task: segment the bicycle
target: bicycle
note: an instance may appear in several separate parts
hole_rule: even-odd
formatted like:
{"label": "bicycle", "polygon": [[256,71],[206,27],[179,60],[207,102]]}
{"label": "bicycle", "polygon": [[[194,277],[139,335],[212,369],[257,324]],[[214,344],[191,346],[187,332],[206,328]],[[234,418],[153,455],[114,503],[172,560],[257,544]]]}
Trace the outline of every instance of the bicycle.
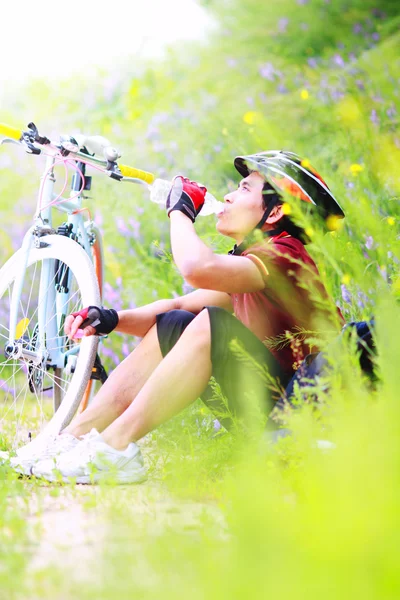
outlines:
{"label": "bicycle", "polygon": [[[31,122],[25,132],[0,123],[0,136],[6,136],[0,143],[15,143],[23,146],[29,154],[46,156],[46,164],[42,177],[33,223],[24,236],[21,247],[5,264],[0,271],[0,442],[13,449],[34,439],[42,441],[44,436],[56,435],[70,423],[79,405],[84,409],[93,390],[93,378],[105,378],[97,355],[99,339],[96,335],[75,340],[69,340],[62,329],[67,315],[85,306],[101,304],[104,271],[101,233],[92,219],[84,216],[89,212],[82,204],[86,191],[91,189],[92,177],[86,176],[86,167],[91,167],[117,181],[151,184],[155,179],[153,174],[116,162],[122,155],[102,136],[62,136],[58,143],[40,135],[36,126]],[[66,175],[61,193],[56,195],[54,167],[64,165]],[[57,228],[53,227],[53,209],[66,213],[66,221]],[[74,168],[69,199],[63,197],[68,181],[68,167]]]}

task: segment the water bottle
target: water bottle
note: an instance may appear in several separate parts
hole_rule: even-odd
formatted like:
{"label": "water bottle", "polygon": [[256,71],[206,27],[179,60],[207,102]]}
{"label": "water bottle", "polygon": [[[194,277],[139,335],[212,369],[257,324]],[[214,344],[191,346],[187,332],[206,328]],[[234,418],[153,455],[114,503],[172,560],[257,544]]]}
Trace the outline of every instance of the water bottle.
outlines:
{"label": "water bottle", "polygon": [[[162,179],[157,179],[149,186],[150,192],[150,200],[160,205],[166,206],[165,205],[173,182]],[[207,216],[213,214],[217,214],[223,210],[224,203],[218,201],[207,191],[204,204],[199,214],[201,216]]]}

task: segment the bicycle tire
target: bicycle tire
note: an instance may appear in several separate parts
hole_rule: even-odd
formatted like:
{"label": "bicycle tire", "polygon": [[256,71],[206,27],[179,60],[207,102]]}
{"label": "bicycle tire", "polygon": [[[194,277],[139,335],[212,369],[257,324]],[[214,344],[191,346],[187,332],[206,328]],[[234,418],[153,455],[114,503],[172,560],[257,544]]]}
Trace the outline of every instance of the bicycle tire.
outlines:
{"label": "bicycle tire", "polygon": [[[46,377],[50,377],[50,370],[46,364],[44,368],[28,366],[26,362],[8,358],[4,350],[5,360],[0,363],[0,393],[3,388],[3,398],[0,396],[0,435],[5,436],[8,445],[14,448],[29,441],[33,430],[37,438],[57,434],[70,423],[78,407],[90,378],[97,350],[98,339],[95,335],[81,339],[75,367],[58,410],[50,417],[48,406],[48,399],[43,381]],[[43,268],[44,261],[58,261],[69,269],[71,279],[76,278],[75,300],[78,306],[97,305],[100,301],[98,285],[92,262],[85,252],[74,240],[58,235],[49,235],[41,238],[41,248],[32,248],[28,256],[27,269],[34,267],[32,282],[37,287],[36,268]],[[18,250],[0,270],[0,303],[4,299],[4,304],[10,303],[10,292],[5,297],[5,293],[12,286],[18,271],[23,263],[22,251]],[[40,422],[25,423],[22,414],[27,396],[27,388],[34,387],[42,377],[42,388],[34,389],[34,396],[39,406],[33,411],[35,420],[39,409]],[[0,339],[3,345],[8,339],[3,330],[8,328],[8,315],[0,305]],[[32,333],[34,322],[33,318],[29,323],[28,332],[24,334],[22,343],[31,348],[36,342]],[[22,307],[22,314],[36,315],[35,298],[31,290],[28,297],[26,313]],[[18,384],[8,385],[6,390],[3,385],[2,371],[9,373],[10,369],[18,380]],[[11,423],[10,413],[11,407],[16,421]],[[48,319],[55,318],[50,309]],[[70,344],[59,331],[58,336]],[[29,397],[28,408],[33,409]],[[38,372],[33,377],[30,369]],[[66,315],[70,312],[69,305],[66,309]],[[53,386],[61,384],[53,380]],[[21,294],[20,306],[24,299]],[[29,431],[27,440],[26,433],[27,427]],[[39,404],[46,401],[46,406]],[[28,415],[27,420],[31,419],[29,411]],[[4,349],[0,346],[0,354]],[[22,407],[16,406],[22,402]],[[19,387],[25,390],[20,392]]]}
{"label": "bicycle tire", "polygon": [[[101,234],[97,227],[93,227],[95,234],[95,240],[93,246],[91,247],[93,264],[100,295],[100,304],[102,303],[104,276],[104,258]],[[96,385],[94,380],[89,379],[78,408],[78,413],[83,412],[91,402],[96,393]],[[55,386],[53,392],[53,402],[54,412],[56,412],[61,404],[64,395],[61,387]],[[60,369],[55,369],[55,377],[61,376]]]}

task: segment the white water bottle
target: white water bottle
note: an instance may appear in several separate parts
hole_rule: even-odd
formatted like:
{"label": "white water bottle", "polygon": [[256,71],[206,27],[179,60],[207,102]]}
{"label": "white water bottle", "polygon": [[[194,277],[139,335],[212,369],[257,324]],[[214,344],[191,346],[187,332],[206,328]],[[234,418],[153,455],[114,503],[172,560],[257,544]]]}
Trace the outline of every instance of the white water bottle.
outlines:
{"label": "white water bottle", "polygon": [[[164,206],[166,205],[167,198],[173,182],[162,179],[156,179],[152,184],[148,186],[150,190],[150,199],[151,201]],[[217,214],[223,210],[224,203],[218,201],[207,191],[204,204],[198,216],[207,216],[213,214]]]}

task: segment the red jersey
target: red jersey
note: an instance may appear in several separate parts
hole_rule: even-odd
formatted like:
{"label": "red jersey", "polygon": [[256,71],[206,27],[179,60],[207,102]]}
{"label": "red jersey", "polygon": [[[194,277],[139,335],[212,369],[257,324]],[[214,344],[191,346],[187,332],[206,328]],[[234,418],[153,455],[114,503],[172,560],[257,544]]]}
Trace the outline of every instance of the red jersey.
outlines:
{"label": "red jersey", "polygon": [[292,374],[306,355],[319,349],[305,344],[305,339],[318,337],[318,331],[338,330],[338,322],[336,310],[320,279],[318,269],[301,241],[285,233],[257,243],[246,249],[242,254],[254,262],[263,276],[266,288],[257,292],[231,294],[235,316],[259,338],[269,348],[288,375]]}

